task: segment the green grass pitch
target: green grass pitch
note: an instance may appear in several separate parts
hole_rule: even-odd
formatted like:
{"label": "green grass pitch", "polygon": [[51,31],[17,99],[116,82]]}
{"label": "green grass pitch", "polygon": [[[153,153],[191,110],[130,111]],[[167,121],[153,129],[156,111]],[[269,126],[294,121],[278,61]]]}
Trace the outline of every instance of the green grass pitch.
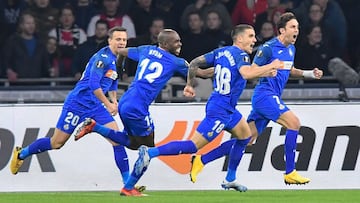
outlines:
{"label": "green grass pitch", "polygon": [[252,190],[242,193],[231,190],[230,191],[212,190],[200,191],[148,191],[144,192],[149,196],[141,197],[121,197],[117,191],[105,192],[4,192],[0,193],[0,202],[3,203],[83,203],[116,203],[123,202],[130,203],[134,202],[139,203],[196,203],[222,203],[220,202],[229,203],[235,202],[252,203],[336,203],[340,202],[347,203],[355,203],[360,202],[360,190]]}

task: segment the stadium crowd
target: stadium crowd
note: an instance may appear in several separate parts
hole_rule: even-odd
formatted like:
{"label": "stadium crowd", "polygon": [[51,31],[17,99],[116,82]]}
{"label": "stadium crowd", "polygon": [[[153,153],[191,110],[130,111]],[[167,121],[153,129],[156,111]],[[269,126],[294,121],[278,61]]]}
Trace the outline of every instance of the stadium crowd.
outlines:
{"label": "stadium crowd", "polygon": [[[121,26],[127,29],[128,35],[128,46],[136,46],[157,43],[157,36],[163,28],[171,28],[179,32],[182,39],[182,48],[180,56],[189,61],[198,56],[216,48],[232,43],[229,32],[234,25],[241,23],[249,24],[254,26],[257,34],[257,47],[277,34],[276,24],[281,14],[287,11],[292,11],[300,22],[300,35],[296,43],[297,51],[295,62],[295,67],[300,66],[310,70],[316,67],[323,68],[325,77],[332,75],[327,66],[331,58],[340,58],[357,72],[360,72],[360,30],[359,26],[360,22],[360,1],[356,0],[226,0],[1,0],[0,5],[0,50],[1,54],[0,63],[0,78],[5,78],[14,83],[18,78],[67,77],[79,78],[89,58],[101,48],[107,45],[107,31],[114,26]],[[119,70],[122,81],[130,82],[135,73],[136,63],[127,58],[125,69]]]}

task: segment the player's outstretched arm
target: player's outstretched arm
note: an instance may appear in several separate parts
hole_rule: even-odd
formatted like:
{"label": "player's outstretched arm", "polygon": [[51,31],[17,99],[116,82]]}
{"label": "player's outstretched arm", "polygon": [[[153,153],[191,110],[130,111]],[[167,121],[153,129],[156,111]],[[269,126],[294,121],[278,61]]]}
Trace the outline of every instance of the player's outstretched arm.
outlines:
{"label": "player's outstretched arm", "polygon": [[277,69],[282,68],[283,64],[277,59],[268,64],[262,66],[258,66],[258,65],[254,63],[250,66],[242,66],[239,71],[244,78],[245,79],[253,79],[261,77],[272,77],[276,76],[277,72]]}
{"label": "player's outstretched arm", "polygon": [[298,69],[294,67],[293,66],[290,73],[292,77],[301,77],[315,79],[320,79],[323,75],[323,71],[317,68],[315,68],[312,70],[306,70]]}

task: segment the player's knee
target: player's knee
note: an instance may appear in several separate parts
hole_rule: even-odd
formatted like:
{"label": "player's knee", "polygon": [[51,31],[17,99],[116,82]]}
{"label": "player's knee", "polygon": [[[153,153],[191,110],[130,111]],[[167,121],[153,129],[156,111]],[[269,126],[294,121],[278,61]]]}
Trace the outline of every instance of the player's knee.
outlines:
{"label": "player's knee", "polygon": [[301,126],[300,119],[299,121],[298,117],[294,117],[291,121],[290,123],[289,121],[289,127],[287,128],[295,130],[299,130]]}
{"label": "player's knee", "polygon": [[129,146],[127,146],[129,149],[136,150],[142,145],[144,145],[150,147],[154,147],[155,145],[153,136],[136,136],[138,137],[133,136],[131,140],[130,138],[130,142]]}
{"label": "player's knee", "polygon": [[57,142],[55,142],[51,144],[52,149],[53,149],[57,150],[62,148],[63,147],[65,143]]}

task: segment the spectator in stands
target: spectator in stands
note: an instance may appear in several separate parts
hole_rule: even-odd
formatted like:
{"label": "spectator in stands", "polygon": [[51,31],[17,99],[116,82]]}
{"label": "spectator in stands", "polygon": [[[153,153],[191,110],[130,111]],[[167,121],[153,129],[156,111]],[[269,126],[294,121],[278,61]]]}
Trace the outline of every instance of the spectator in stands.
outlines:
{"label": "spectator in stands", "polygon": [[327,39],[324,39],[320,25],[314,25],[306,29],[305,34],[307,38],[306,41],[297,46],[297,51],[295,57],[295,67],[302,67],[306,70],[311,70],[315,67],[322,69],[325,76],[331,76],[327,66],[330,59],[334,57],[333,48]]}
{"label": "spectator in stands", "polygon": [[357,72],[360,72],[360,25],[360,1],[356,0],[349,0],[345,1],[341,0],[343,1],[337,1],[340,5],[346,18],[348,27],[348,34],[347,47],[348,55],[347,57],[349,61],[350,66],[357,70]]}
{"label": "spectator in stands", "polygon": [[169,28],[174,29],[178,28],[178,22],[175,21],[176,17],[174,16],[178,13],[173,12],[174,1],[172,0],[156,0],[155,3],[155,7],[164,12],[163,13],[161,17],[162,19],[163,17],[166,27]]}
{"label": "spectator in stands", "polygon": [[[136,47],[142,45],[156,45],[158,42],[158,36],[161,31],[165,28],[165,20],[159,17],[156,17],[152,19],[152,22],[149,28],[148,27],[148,32],[135,38],[131,39],[128,40],[128,46],[131,47]],[[128,58],[127,58],[125,62],[125,70],[120,71],[121,73],[121,77],[122,81],[130,83],[133,79],[135,75],[138,63],[135,61]]]}
{"label": "spectator in stands", "polygon": [[49,75],[51,77],[59,77],[59,72],[64,68],[61,59],[61,54],[58,48],[57,41],[58,40],[54,37],[48,37],[48,39],[46,43],[46,46],[49,57],[50,68]]}
{"label": "spectator in stands", "polygon": [[256,40],[255,45],[253,49],[253,53],[251,54],[250,55],[252,60],[254,58],[255,54],[256,53],[258,48],[267,41],[276,36],[275,27],[275,25],[270,21],[265,21],[262,25],[259,32],[258,32],[256,36],[257,42]]}
{"label": "spectator in stands", "polygon": [[55,8],[51,7],[50,0],[33,0],[33,3],[27,11],[31,13],[35,18],[37,27],[37,35],[38,33],[40,39],[44,41],[47,39],[49,31],[56,27],[56,26],[58,22],[59,10]]}
{"label": "spectator in stands", "polygon": [[90,0],[73,0],[71,5],[72,5],[75,11],[75,22],[81,29],[86,30],[90,22],[91,18],[97,14],[97,11],[92,1]]}
{"label": "spectator in stands", "polygon": [[184,30],[181,30],[181,18],[184,11],[186,7],[192,3],[193,3],[193,0],[183,0],[179,1],[173,1],[173,5],[171,9],[171,13],[173,14],[173,19],[175,23],[175,30],[179,30],[177,31],[181,32]]}
{"label": "spectator in stands", "polygon": [[300,26],[306,25],[310,21],[308,13],[309,9],[312,4],[319,4],[324,15],[323,18],[323,25],[328,29],[327,32],[332,33],[332,37],[331,41],[332,41],[337,52],[340,57],[344,57],[347,40],[347,26],[345,17],[341,8],[338,3],[334,0],[304,0],[299,7],[294,10],[295,14],[299,20]]}
{"label": "spectator in stands", "polygon": [[229,14],[232,13],[233,10],[237,2],[237,0],[220,0],[220,1],[226,8]]}
{"label": "spectator in stands", "polygon": [[286,11],[290,11],[298,7],[300,4],[301,2],[302,4],[303,0],[282,0],[280,1],[282,5],[283,5],[286,10]]}
{"label": "spectator in stands", "polygon": [[205,35],[206,33],[206,38],[209,39],[208,44],[209,42],[210,49],[214,49],[220,47],[226,46],[231,44],[232,40],[229,34],[224,31],[230,28],[226,27],[225,26],[222,22],[221,16],[220,15],[217,11],[213,10],[209,10],[209,11],[206,16],[206,27]]}
{"label": "spectator in stands", "polygon": [[96,22],[100,19],[106,20],[108,22],[109,28],[110,29],[116,26],[120,26],[126,28],[128,35],[128,39],[136,37],[135,27],[133,22],[135,22],[127,15],[126,14],[126,5],[121,4],[125,1],[123,0],[103,0],[103,11],[99,14],[92,17],[88,26],[87,31],[87,35],[92,37],[95,33],[95,26]]}
{"label": "spectator in stands", "polygon": [[81,44],[77,50],[75,52],[72,65],[72,71],[74,74],[76,79],[80,79],[82,73],[85,68],[88,61],[91,57],[91,56],[102,48],[108,45],[107,41],[109,28],[107,23],[108,22],[102,19],[99,19],[96,23],[95,31],[95,35],[91,37],[89,37],[85,43]]}
{"label": "spectator in stands", "polygon": [[274,27],[274,30],[276,34],[276,35],[280,33],[278,33],[278,28],[277,26],[280,19],[280,16],[286,11],[282,8],[280,7],[278,8],[277,8],[273,11],[271,19],[271,21],[274,25],[275,29]]}
{"label": "spectator in stands", "polygon": [[[329,33],[324,25],[323,20],[323,12],[319,4],[313,3],[315,4],[310,5],[308,14],[308,18],[306,22],[305,22],[300,25],[302,29],[300,29],[299,39],[298,42],[308,41],[307,33],[306,35],[304,32],[309,29],[308,28],[313,26],[316,25],[320,26],[324,37],[327,35],[331,35],[331,33]],[[332,37],[328,37],[329,39]]]}
{"label": "spectator in stands", "polygon": [[222,4],[220,0],[197,0],[192,4],[190,4],[186,7],[181,16],[180,26],[183,28],[187,27],[188,23],[188,19],[187,18],[190,12],[198,11],[200,12],[203,19],[206,19],[209,12],[210,11],[216,11],[219,15],[221,19],[222,25],[225,33],[231,34],[230,33],[233,24],[231,20],[230,14],[228,12],[226,7]]}
{"label": "spectator in stands", "polygon": [[25,0],[3,0],[1,1],[0,2],[0,25],[1,29],[0,36],[0,47],[3,47],[5,41],[8,37],[16,32],[17,23],[21,13],[25,10],[26,6]]}
{"label": "spectator in stands", "polygon": [[204,31],[204,26],[205,26],[204,22],[201,17],[201,15],[199,11],[193,11],[188,14],[188,26],[182,29],[186,31],[184,33],[182,36],[182,47],[181,51],[180,56],[188,61],[190,61],[195,58],[195,57],[203,54],[206,53],[211,50],[210,46],[209,45],[209,39],[207,39],[205,34]]}
{"label": "spectator in stands", "polygon": [[232,21],[234,25],[238,24],[243,23],[251,25],[255,25],[256,16],[266,11],[267,7],[267,0],[237,0],[237,2],[231,14]]}
{"label": "spectator in stands", "polygon": [[130,10],[129,14],[135,25],[135,28],[137,35],[142,35],[147,33],[148,29],[151,25],[152,21],[152,19],[156,17],[160,17],[164,19],[165,20],[167,15],[164,11],[152,5],[152,0],[136,0],[136,2],[132,7]]}
{"label": "spectator in stands", "polygon": [[55,37],[57,40],[58,47],[61,53],[61,60],[64,65],[64,69],[59,72],[59,77],[73,77],[72,67],[72,60],[75,52],[79,45],[83,44],[87,40],[87,36],[85,32],[75,24],[74,11],[70,4],[66,4],[61,10],[60,17],[60,22],[56,28],[52,29],[49,33],[49,37]]}
{"label": "spectator in stands", "polygon": [[42,41],[35,35],[36,28],[36,24],[34,16],[29,13],[24,12],[19,19],[19,32],[12,35],[6,42],[3,53],[4,53],[4,63],[6,70],[7,77],[10,81],[15,82],[19,78],[32,78],[49,77],[49,72],[50,66],[47,53],[46,48]]}
{"label": "spectator in stands", "polygon": [[281,7],[280,0],[267,0],[267,9],[263,12],[257,15],[256,16],[254,28],[255,27],[256,34],[257,33],[260,31],[261,27],[264,23],[264,22],[268,21],[272,21],[273,13],[275,10]]}

